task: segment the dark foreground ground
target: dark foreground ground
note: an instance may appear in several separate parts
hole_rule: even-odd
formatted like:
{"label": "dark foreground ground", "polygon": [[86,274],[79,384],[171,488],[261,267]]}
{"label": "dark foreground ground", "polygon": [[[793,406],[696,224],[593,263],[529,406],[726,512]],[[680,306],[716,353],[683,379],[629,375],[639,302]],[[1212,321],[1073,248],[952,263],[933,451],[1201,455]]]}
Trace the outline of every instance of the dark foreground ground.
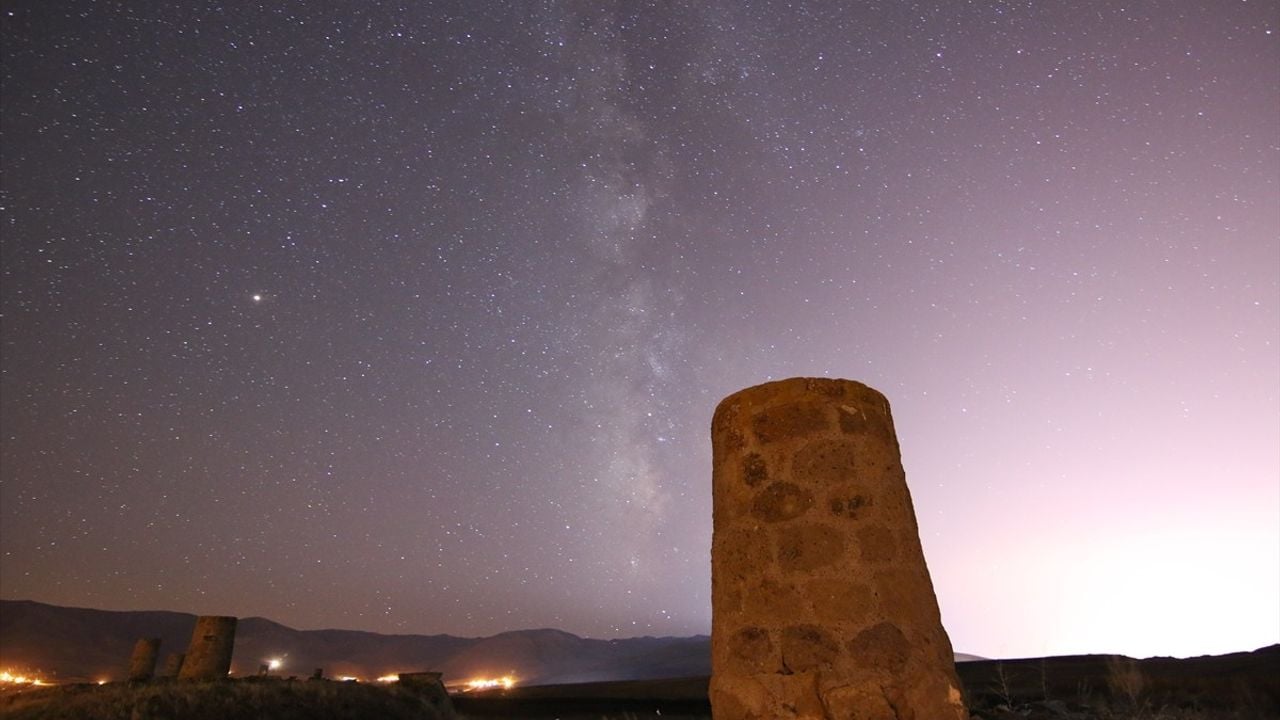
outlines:
{"label": "dark foreground ground", "polygon": [[134,685],[123,683],[67,685],[0,691],[0,718],[30,720],[360,720],[450,720],[455,716],[435,698],[414,688],[391,685],[321,681],[253,680],[228,680],[207,682],[158,682]]}
{"label": "dark foreground ground", "polygon": [[[1280,645],[1253,652],[1200,658],[1136,660],[1100,655],[959,663],[957,667],[974,719],[989,720],[1280,720],[1280,649]],[[708,719],[711,713],[707,697],[708,677],[673,680],[606,683],[518,688],[509,691],[455,696],[454,705],[467,720],[492,720],[514,718],[575,720]]]}
{"label": "dark foreground ground", "polygon": [[[1280,720],[1280,645],[1249,653],[1179,660],[1158,658],[1138,661],[1112,656],[1079,656],[1024,660],[967,662],[958,666],[973,716],[984,720]],[[204,683],[77,685],[0,692],[0,718],[18,720],[201,720],[276,719],[352,720],[370,718],[389,720],[442,720],[453,716],[437,699],[408,687],[317,681],[238,681]],[[451,702],[461,720],[529,719],[592,720],[689,720],[710,718],[706,677],[696,678],[517,688],[509,691],[455,695]]]}

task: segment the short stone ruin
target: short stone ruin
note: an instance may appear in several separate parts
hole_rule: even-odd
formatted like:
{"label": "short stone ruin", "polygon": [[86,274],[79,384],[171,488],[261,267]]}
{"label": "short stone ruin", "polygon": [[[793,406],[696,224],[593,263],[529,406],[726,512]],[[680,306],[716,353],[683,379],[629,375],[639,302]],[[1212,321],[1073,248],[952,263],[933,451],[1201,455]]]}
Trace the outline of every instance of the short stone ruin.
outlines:
{"label": "short stone ruin", "polygon": [[236,617],[224,616],[199,616],[196,622],[189,647],[181,663],[178,676],[182,680],[212,680],[225,679],[230,671],[237,621]]}
{"label": "short stone ruin", "polygon": [[848,380],[795,378],[744,389],[720,402],[713,419],[712,678],[710,693],[715,720],[775,720],[786,718],[833,720],[967,720],[949,639],[945,633],[924,558],[887,400],[873,388]]}
{"label": "short stone ruin", "polygon": [[166,658],[159,675],[162,678],[177,678],[179,674],[185,657],[185,653],[170,653]]}
{"label": "short stone ruin", "polygon": [[455,709],[442,681],[442,672],[411,672],[398,674],[398,683],[403,687],[409,688],[417,693],[445,717],[456,717]]}
{"label": "short stone ruin", "polygon": [[127,676],[128,682],[145,682],[153,678],[161,640],[157,638],[140,638],[136,643],[131,655]]}

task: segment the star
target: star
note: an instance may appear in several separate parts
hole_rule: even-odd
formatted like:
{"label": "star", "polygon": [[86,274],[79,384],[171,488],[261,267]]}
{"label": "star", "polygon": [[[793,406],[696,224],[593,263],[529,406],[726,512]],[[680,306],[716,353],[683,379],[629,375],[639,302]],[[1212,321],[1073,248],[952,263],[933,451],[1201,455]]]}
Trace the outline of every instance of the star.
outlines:
{"label": "star", "polygon": [[[1280,637],[1280,539],[1275,478],[1279,476],[1280,214],[1275,213],[1280,86],[1251,69],[1280,65],[1273,3],[1217,3],[1213,13],[1097,2],[1088,14],[1058,2],[1002,12],[979,3],[920,2],[912,13],[882,12],[865,3],[672,3],[399,3],[313,1],[281,17],[259,2],[207,22],[219,3],[132,3],[128,14],[102,3],[7,3],[0,33],[5,249],[0,255],[0,561],[1,595],[95,607],[197,610],[316,627],[477,635],[547,625],[597,637],[637,631],[697,635],[710,629],[711,417],[719,399],[753,384],[796,375],[864,380],[888,397],[939,604],[956,648],[991,654],[1201,654],[1259,647]],[[1018,604],[1053,608],[1063,623],[1007,611],[1012,582]],[[972,582],[993,551],[1005,552],[1000,582]],[[1141,612],[1139,624],[1109,605],[1118,594]],[[1176,584],[1191,573],[1200,596]]]}

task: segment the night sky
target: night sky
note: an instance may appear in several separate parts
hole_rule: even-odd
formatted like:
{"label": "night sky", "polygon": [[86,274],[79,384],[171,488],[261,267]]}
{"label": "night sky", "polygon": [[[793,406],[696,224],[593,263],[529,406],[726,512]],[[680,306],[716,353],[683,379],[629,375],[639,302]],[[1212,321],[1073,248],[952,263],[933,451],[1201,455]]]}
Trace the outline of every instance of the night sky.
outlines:
{"label": "night sky", "polygon": [[1280,7],[1275,2],[475,2],[117,2],[6,0],[3,7],[0,596],[61,604],[268,617],[295,627],[476,635],[546,625],[597,638],[710,632],[710,415],[721,397],[752,384],[797,375],[856,378],[889,396],[942,615],[956,649],[995,657],[1078,652],[1179,655],[1246,650],[1280,640]]}

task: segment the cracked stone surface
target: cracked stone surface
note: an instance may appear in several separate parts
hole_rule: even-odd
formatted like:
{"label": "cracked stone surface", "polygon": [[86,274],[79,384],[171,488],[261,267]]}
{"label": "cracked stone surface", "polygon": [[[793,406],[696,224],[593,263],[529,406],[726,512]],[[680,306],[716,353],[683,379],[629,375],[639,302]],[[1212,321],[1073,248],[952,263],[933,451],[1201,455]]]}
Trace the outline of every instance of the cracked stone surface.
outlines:
{"label": "cracked stone surface", "polygon": [[788,717],[821,720],[966,720],[949,640],[943,628],[924,558],[887,400],[874,389],[849,380],[795,378],[744,389],[720,402],[712,422],[714,527],[712,555],[713,607],[711,703],[715,720],[777,720]]}

